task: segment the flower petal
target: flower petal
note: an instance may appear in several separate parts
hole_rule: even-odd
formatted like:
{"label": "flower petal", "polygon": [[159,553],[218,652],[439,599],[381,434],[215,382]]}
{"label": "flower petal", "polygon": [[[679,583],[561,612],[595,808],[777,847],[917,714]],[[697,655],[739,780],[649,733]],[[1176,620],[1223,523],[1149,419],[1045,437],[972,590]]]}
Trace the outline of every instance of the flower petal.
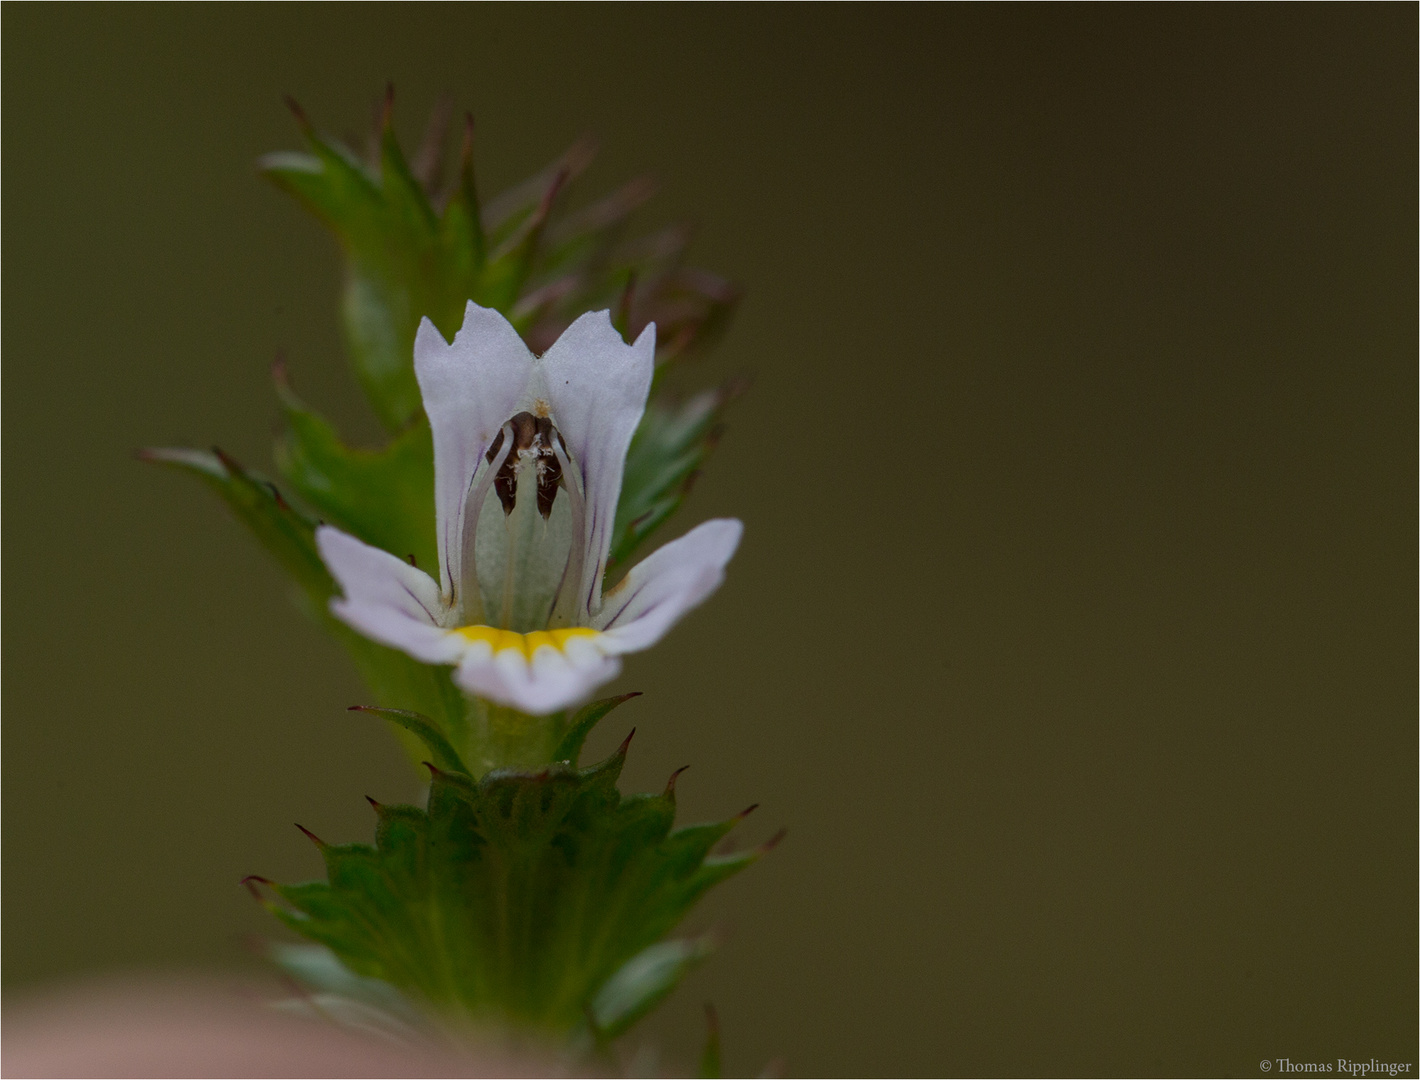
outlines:
{"label": "flower petal", "polygon": [[345,594],[331,601],[331,610],[337,617],[365,635],[430,663],[456,663],[465,649],[440,625],[446,613],[438,585],[426,574],[394,556],[330,526],[321,526],[315,534],[320,555]]}
{"label": "flower petal", "polygon": [[717,519],[705,522],[678,539],[663,546],[633,568],[604,599],[604,607],[592,624],[604,631],[598,641],[599,647],[612,654],[644,650],[662,638],[676,621],[710,595],[724,580],[724,568],[738,546],[744,526],[736,519]]}
{"label": "flower petal", "polygon": [[654,368],[655,324],[648,325],[633,345],[627,345],[612,325],[608,311],[587,313],[575,320],[540,360],[553,419],[573,456],[585,502],[585,510],[580,544],[584,554],[579,581],[566,584],[576,588],[577,623],[585,624],[601,607],[600,593],[628,448],[645,407]]}
{"label": "flower petal", "polygon": [[595,688],[615,677],[620,671],[620,660],[603,653],[593,638],[568,641],[563,651],[547,645],[534,651],[531,661],[518,649],[506,649],[495,652],[485,642],[470,645],[455,674],[455,680],[466,691],[532,715],[542,715],[564,709],[588,697]]}
{"label": "flower petal", "polygon": [[445,596],[453,596],[463,581],[462,566],[464,525],[467,497],[476,472],[502,425],[514,414],[533,370],[534,358],[512,325],[499,312],[468,302],[464,323],[450,345],[426,317],[420,324],[414,344],[414,367],[433,435],[436,513],[441,582]]}

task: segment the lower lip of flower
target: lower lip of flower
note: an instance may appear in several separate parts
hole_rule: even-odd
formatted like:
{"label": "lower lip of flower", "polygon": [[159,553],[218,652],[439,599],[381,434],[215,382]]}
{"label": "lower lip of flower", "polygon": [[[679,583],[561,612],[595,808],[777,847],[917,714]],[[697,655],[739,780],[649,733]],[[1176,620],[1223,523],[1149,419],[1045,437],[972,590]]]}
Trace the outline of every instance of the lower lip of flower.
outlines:
{"label": "lower lip of flower", "polygon": [[547,646],[559,652],[563,652],[568,641],[577,638],[594,638],[599,636],[597,631],[584,627],[577,627],[522,633],[481,625],[469,625],[451,631],[472,644],[486,643],[494,654],[510,651],[517,652],[530,662],[537,650]]}

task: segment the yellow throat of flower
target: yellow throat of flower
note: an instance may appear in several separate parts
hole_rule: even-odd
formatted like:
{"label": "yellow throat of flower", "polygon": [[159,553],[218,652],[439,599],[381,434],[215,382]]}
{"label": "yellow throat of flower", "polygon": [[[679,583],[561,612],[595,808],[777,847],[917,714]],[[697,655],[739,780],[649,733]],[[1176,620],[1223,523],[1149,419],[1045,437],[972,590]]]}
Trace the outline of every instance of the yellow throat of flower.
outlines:
{"label": "yellow throat of flower", "polygon": [[510,650],[519,652],[530,662],[537,649],[546,646],[561,652],[568,641],[574,638],[592,638],[597,636],[597,631],[584,627],[575,627],[523,633],[500,629],[484,625],[468,625],[452,631],[472,643],[486,642],[495,654]]}

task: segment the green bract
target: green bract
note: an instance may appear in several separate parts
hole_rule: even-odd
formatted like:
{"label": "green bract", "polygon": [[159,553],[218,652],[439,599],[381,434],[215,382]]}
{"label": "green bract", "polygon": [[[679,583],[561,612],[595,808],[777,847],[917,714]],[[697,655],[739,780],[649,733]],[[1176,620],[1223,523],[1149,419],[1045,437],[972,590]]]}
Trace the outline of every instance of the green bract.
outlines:
{"label": "green bract", "polygon": [[615,309],[622,330],[634,338],[649,321],[658,324],[658,363],[664,365],[705,345],[721,332],[737,299],[737,291],[716,276],[681,265],[688,232],[675,227],[633,243],[622,243],[628,216],[651,194],[652,184],[639,178],[604,200],[571,214],[560,214],[559,195],[592,161],[595,148],[583,141],[538,174],[480,208],[472,161],[472,119],[467,117],[456,175],[445,185],[441,168],[449,118],[437,112],[412,168],[395,138],[388,97],[373,160],[365,161],[344,145],[317,132],[297,109],[309,151],[273,153],[261,160],[263,172],[321,219],[341,243],[348,267],[341,315],[354,368],[376,412],[389,430],[398,431],[419,416],[419,395],[410,360],[420,318],[428,317],[447,339],[458,329],[468,300],[504,313],[536,353],[545,350],[578,314],[595,309]]}
{"label": "green bract", "polygon": [[710,949],[708,940],[659,941],[706,890],[756,860],[770,845],[726,856],[710,852],[744,816],[675,830],[674,776],[662,794],[622,797],[616,787],[630,737],[610,759],[580,770],[575,757],[533,770],[494,770],[476,782],[464,769],[449,745],[422,730],[434,760],[427,808],[377,805],[376,845],[319,843],[328,881],[296,885],[267,884],[278,899],[266,903],[291,929],[331,950],[351,973],[391,984],[446,1025],[467,1022],[532,1029],[562,1038],[586,1031],[599,1040],[616,1036],[665,996]]}

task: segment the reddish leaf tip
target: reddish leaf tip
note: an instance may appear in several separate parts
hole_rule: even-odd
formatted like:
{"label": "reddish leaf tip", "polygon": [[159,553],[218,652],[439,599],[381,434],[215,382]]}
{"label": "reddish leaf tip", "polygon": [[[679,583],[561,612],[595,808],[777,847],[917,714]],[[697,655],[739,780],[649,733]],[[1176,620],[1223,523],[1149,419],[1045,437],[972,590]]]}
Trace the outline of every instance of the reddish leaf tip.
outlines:
{"label": "reddish leaf tip", "polygon": [[218,446],[214,445],[211,448],[212,452],[218,459],[221,464],[231,473],[235,475],[241,475],[244,471],[237,461]]}
{"label": "reddish leaf tip", "polygon": [[679,776],[687,770],[691,766],[687,765],[679,768],[672,773],[667,783],[664,794],[666,796],[673,796],[676,784]]}
{"label": "reddish leaf tip", "polygon": [[264,902],[263,898],[260,893],[257,887],[258,884],[272,886],[274,883],[270,880],[262,876],[253,874],[245,876],[239,883],[246,888],[257,901]]}
{"label": "reddish leaf tip", "polygon": [[775,848],[783,841],[787,834],[787,828],[782,828],[756,849],[757,853],[761,855],[767,854]]}
{"label": "reddish leaf tip", "polygon": [[328,845],[318,837],[299,823],[295,823],[295,827],[299,830],[319,848],[324,848]]}
{"label": "reddish leaf tip", "polygon": [[758,808],[759,804],[756,803],[749,806],[736,815],[736,820],[743,820],[749,816],[752,812]]}
{"label": "reddish leaf tip", "polygon": [[293,115],[301,128],[308,133],[312,130],[312,126],[308,118],[303,109],[293,96],[289,95],[283,95],[283,100],[287,108]]}
{"label": "reddish leaf tip", "polygon": [[570,169],[564,165],[557,173],[544,194],[538,210],[538,216],[540,220],[546,218],[550,211],[552,204],[562,188],[570,177]]}
{"label": "reddish leaf tip", "polygon": [[474,118],[472,112],[465,112],[464,123],[460,149],[459,168],[460,172],[471,175],[473,159],[474,133]]}
{"label": "reddish leaf tip", "polygon": [[394,85],[392,81],[387,81],[382,102],[381,125],[382,129],[387,130],[391,124],[394,99]]}
{"label": "reddish leaf tip", "polygon": [[380,811],[382,808],[382,804],[381,804],[371,796],[366,795],[365,797],[367,801],[376,812]]}
{"label": "reddish leaf tip", "polygon": [[619,756],[625,756],[637,729],[633,727],[621,744],[617,752]]}

